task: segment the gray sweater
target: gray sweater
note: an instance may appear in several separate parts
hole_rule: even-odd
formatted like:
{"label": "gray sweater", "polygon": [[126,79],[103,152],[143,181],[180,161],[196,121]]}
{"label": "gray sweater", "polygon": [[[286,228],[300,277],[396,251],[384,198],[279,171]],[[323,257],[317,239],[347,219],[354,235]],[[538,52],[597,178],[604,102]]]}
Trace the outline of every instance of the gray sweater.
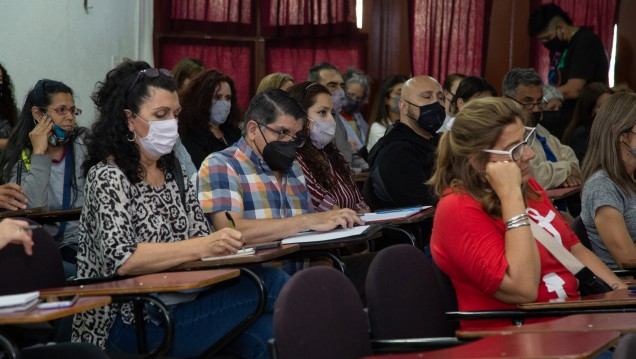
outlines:
{"label": "gray sweater", "polygon": [[[31,154],[30,159],[30,170],[23,164],[21,182],[25,194],[28,198],[28,208],[42,207],[45,211],[62,210],[65,162],[69,159],[67,155],[58,163],[53,163],[52,158],[45,154]],[[74,170],[76,189],[71,188],[71,208],[82,208],[84,200],[84,179],[82,175],[81,167],[85,159],[86,151],[82,136],[74,139],[74,153],[75,157]],[[64,243],[78,243],[78,221],[72,221],[67,223],[62,241]],[[58,231],[58,225],[46,225],[46,229],[54,237]],[[17,172],[18,161],[12,170],[11,182],[16,182]]]}

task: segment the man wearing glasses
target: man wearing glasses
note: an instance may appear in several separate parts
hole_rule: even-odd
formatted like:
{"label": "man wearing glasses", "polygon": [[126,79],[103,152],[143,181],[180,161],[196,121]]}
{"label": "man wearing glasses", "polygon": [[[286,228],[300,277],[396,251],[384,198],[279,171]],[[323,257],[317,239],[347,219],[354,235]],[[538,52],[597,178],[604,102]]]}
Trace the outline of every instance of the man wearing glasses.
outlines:
{"label": "man wearing glasses", "polygon": [[340,225],[344,228],[363,223],[352,209],[341,209],[313,214],[301,167],[294,161],[296,148],[302,146],[305,139],[297,136],[301,131],[307,114],[296,101],[283,90],[271,89],[254,96],[244,117],[243,136],[236,144],[222,151],[213,153],[204,160],[199,172],[198,198],[204,212],[208,214],[216,230],[232,225],[225,212],[233,219],[235,228],[243,233],[246,244],[269,242],[282,239],[305,230],[328,231]]}
{"label": "man wearing glasses", "polygon": [[536,141],[527,140],[536,155],[534,159],[530,161],[531,176],[545,189],[550,189],[560,187],[573,187],[581,185],[579,162],[571,148],[561,143],[558,138],[552,135],[541,123],[546,102],[543,96],[542,79],[533,69],[514,68],[505,75],[502,87],[503,95],[521,104],[528,113],[532,115],[532,126],[536,126]]}

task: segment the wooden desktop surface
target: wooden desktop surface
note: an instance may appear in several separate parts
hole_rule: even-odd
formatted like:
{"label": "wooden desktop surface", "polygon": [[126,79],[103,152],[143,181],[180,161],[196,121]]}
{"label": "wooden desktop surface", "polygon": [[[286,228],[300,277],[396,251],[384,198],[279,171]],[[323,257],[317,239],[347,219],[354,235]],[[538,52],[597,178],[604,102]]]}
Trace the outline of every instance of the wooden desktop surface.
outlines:
{"label": "wooden desktop surface", "polygon": [[25,214],[25,217],[42,223],[47,223],[67,221],[72,221],[79,220],[81,213],[82,208],[77,208],[75,209],[64,210],[42,211],[34,212]]}
{"label": "wooden desktop surface", "polygon": [[35,207],[37,208],[30,208],[11,211],[0,211],[0,218],[19,217],[26,217],[26,216],[31,214],[43,212],[43,208],[39,207]]}
{"label": "wooden desktop surface", "polygon": [[435,358],[456,359],[462,358],[466,359],[501,358],[592,358],[601,352],[615,345],[618,341],[620,333],[612,331],[604,331],[600,332],[560,333],[526,333],[510,335],[492,336],[462,345],[446,349],[422,352],[392,355],[380,355],[364,357],[368,359],[380,358],[385,359],[431,359]]}
{"label": "wooden desktop surface", "polygon": [[625,261],[620,263],[621,268],[624,269],[636,269],[636,259],[631,260]]}
{"label": "wooden desktop surface", "polygon": [[581,186],[578,186],[574,187],[558,188],[547,190],[545,190],[546,193],[551,200],[556,200],[568,197],[581,191]]}
{"label": "wooden desktop surface", "polygon": [[28,310],[9,313],[0,313],[0,325],[34,323],[43,322],[53,320],[103,306],[111,303],[111,296],[94,296],[92,297],[80,297],[74,305],[68,308],[46,309],[45,310],[39,309],[35,306]]}
{"label": "wooden desktop surface", "polygon": [[83,295],[112,295],[135,294],[180,291],[205,287],[211,285],[233,278],[240,276],[240,269],[217,269],[215,270],[158,273],[101,283],[46,289],[40,291],[41,296],[56,295],[62,295],[72,293]]}
{"label": "wooden desktop surface", "polygon": [[184,270],[208,268],[227,266],[234,266],[267,262],[298,251],[300,245],[296,244],[286,244],[276,248],[257,250],[254,255],[230,258],[221,258],[212,260],[187,262],[169,270],[179,271]]}
{"label": "wooden desktop surface", "polygon": [[630,332],[636,332],[636,313],[593,313],[589,314],[576,314],[544,322],[528,324],[520,326],[511,325],[493,328],[474,328],[466,330],[458,330],[456,333],[458,337],[465,339],[479,338],[488,336],[499,335],[505,335],[525,333],[577,332],[614,331],[623,333]]}
{"label": "wooden desktop surface", "polygon": [[618,307],[627,306],[632,306],[636,305],[636,295],[630,295],[627,289],[620,289],[605,293],[580,297],[567,298],[563,301],[543,302],[520,304],[516,306],[522,310],[544,310],[561,309],[584,308]]}
{"label": "wooden desktop surface", "polygon": [[369,171],[365,171],[367,172],[363,172],[352,174],[352,179],[357,183],[364,183],[368,177],[369,175]]}

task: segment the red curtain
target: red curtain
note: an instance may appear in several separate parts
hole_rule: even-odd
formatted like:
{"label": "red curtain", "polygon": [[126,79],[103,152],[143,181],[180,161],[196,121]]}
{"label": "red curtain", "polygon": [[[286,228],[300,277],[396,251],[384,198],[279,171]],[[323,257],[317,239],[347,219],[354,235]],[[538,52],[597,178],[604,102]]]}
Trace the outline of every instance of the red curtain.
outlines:
{"label": "red curtain", "polygon": [[299,39],[269,41],[266,51],[266,73],[283,72],[292,76],[296,82],[306,81],[309,68],[316,64],[327,61],[343,71],[352,66],[363,70],[366,65],[366,38],[360,37],[321,38]]}
{"label": "red curtain", "polygon": [[209,45],[194,41],[177,40],[163,42],[160,53],[161,59],[161,66],[165,68],[170,69],[180,60],[185,57],[193,57],[201,59],[207,68],[216,68],[230,77],[235,83],[238,102],[242,109],[246,109],[253,93],[251,76],[252,62],[254,49],[252,43],[222,42],[216,40],[214,46]]}
{"label": "red curtain", "polygon": [[482,72],[482,57],[484,41],[484,29],[486,0],[410,0],[410,21],[412,70],[414,75],[429,75],[442,82],[449,73],[461,73],[480,76]]}
{"label": "red curtain", "polygon": [[356,30],[356,0],[261,0],[261,35],[267,37],[327,36],[349,33]]}
{"label": "red curtain", "polygon": [[[617,0],[533,0],[531,11],[542,4],[549,3],[554,3],[563,9],[569,16],[575,26],[583,26],[590,27],[599,37],[604,45],[609,57],[611,54],[617,5]],[[534,39],[531,43],[531,63],[536,70],[543,76],[547,83],[547,75],[549,71],[549,51],[542,46],[538,39]]]}
{"label": "red curtain", "polygon": [[171,15],[172,30],[181,31],[198,31],[218,34],[239,35],[249,36],[256,34],[255,17],[255,3],[251,0],[173,0]]}

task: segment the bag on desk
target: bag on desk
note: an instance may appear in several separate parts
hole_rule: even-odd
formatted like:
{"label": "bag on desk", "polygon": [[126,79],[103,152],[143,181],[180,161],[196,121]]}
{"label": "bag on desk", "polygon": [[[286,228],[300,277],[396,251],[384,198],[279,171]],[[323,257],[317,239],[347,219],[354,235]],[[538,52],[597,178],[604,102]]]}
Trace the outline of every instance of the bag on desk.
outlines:
{"label": "bag on desk", "polygon": [[606,282],[599,278],[589,269],[589,268],[585,267],[575,274],[575,276],[579,282],[579,291],[582,296],[586,295],[606,293],[612,291],[612,289]]}

